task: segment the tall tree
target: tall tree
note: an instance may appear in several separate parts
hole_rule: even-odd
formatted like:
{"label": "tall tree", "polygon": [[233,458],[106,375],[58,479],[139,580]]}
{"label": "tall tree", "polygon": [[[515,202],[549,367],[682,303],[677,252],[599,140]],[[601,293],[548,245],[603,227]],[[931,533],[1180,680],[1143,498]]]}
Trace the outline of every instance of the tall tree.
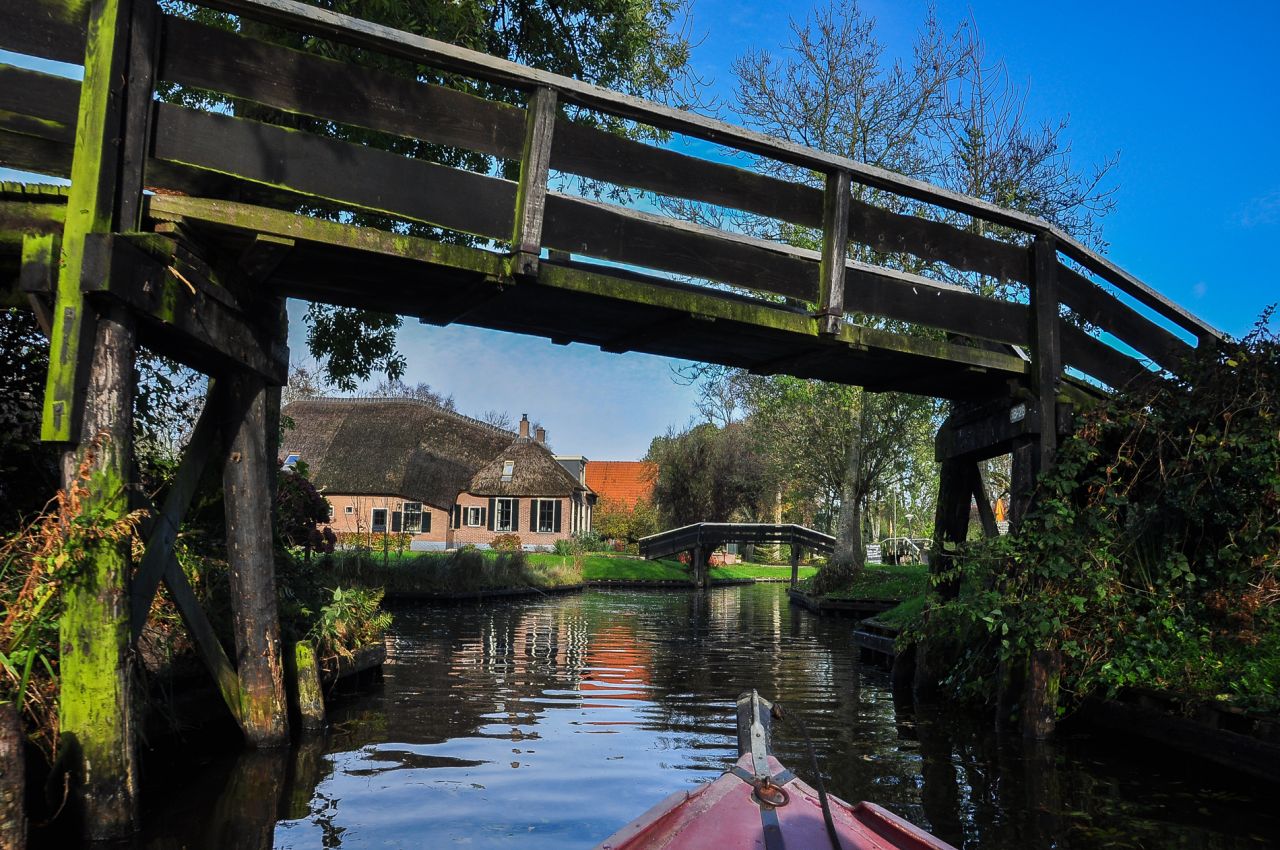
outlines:
{"label": "tall tree", "polygon": [[745,429],[740,422],[720,427],[706,422],[677,432],[673,428],[667,435],[653,439],[646,458],[659,466],[652,499],[660,506],[663,527],[674,527],[703,521],[718,522],[755,520],[772,507],[773,488],[768,480],[762,459],[753,449]]}
{"label": "tall tree", "polygon": [[[1071,164],[1066,120],[1034,126],[1024,117],[1025,94],[1010,82],[1003,66],[990,64],[972,22],[947,30],[930,11],[925,18],[906,59],[890,62],[873,20],[857,2],[823,4],[792,25],[782,52],[753,48],[735,63],[736,110],[744,122],[769,134],[942,185],[1050,220],[1099,245],[1098,219],[1110,209],[1110,195],[1104,184],[1114,159],[1084,173]],[[698,366],[682,375],[700,382],[703,413],[744,412],[783,479],[820,493],[840,507],[836,531],[840,543],[833,571],[861,564],[863,512],[874,495],[906,486],[918,491],[939,408],[932,400],[894,394],[874,395],[855,388],[832,388],[785,378],[748,379],[740,371]],[[951,271],[906,254],[886,254],[855,243],[848,248],[852,258],[958,282],[984,294],[1017,294],[1007,283]],[[1013,235],[964,217],[948,215],[926,205],[855,183],[854,197],[891,210],[950,220],[960,226],[1010,240]],[[734,226],[806,248],[817,248],[822,235],[812,230],[746,215],[733,217]],[[757,167],[782,178],[821,187],[821,174],[762,158]],[[892,323],[896,332],[941,336],[937,331]],[[889,327],[891,323],[857,314],[854,322]]]}

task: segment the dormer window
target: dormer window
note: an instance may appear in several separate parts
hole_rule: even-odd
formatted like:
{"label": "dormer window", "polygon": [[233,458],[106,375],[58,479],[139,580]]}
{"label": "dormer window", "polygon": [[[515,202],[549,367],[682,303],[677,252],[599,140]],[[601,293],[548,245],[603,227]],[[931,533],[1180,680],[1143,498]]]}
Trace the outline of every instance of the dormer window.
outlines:
{"label": "dormer window", "polygon": [[514,468],[514,461],[509,461],[503,461],[502,467],[501,482],[508,483],[513,480]]}

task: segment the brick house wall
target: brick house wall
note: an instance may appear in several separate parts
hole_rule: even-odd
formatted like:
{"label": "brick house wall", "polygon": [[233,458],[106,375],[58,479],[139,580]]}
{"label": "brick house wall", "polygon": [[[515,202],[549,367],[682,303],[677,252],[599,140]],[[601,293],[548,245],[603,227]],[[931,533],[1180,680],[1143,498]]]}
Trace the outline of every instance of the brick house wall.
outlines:
{"label": "brick house wall", "polygon": [[[394,512],[403,512],[404,503],[411,501],[395,495],[346,495],[325,493],[331,507],[331,528],[338,533],[370,532],[372,528],[373,510],[378,509],[387,511],[387,531],[393,531]],[[450,516],[448,512],[422,503],[421,508],[423,529],[430,529],[413,534],[412,543],[418,545],[413,548],[444,548],[448,543],[450,528]]]}
{"label": "brick house wall", "polygon": [[[538,501],[558,502],[561,517],[560,531],[542,532],[531,529],[530,522],[532,497],[511,498],[515,508],[518,528],[513,532],[489,531],[489,498],[464,493],[457,498],[464,523],[460,528],[451,529],[450,548],[468,545],[487,547],[496,535],[503,533],[514,533],[519,535],[525,549],[551,548],[557,540],[570,539],[572,535],[572,500],[566,497],[546,499],[538,498]],[[467,526],[465,522],[468,508],[479,508],[483,515],[483,523],[479,527]]]}

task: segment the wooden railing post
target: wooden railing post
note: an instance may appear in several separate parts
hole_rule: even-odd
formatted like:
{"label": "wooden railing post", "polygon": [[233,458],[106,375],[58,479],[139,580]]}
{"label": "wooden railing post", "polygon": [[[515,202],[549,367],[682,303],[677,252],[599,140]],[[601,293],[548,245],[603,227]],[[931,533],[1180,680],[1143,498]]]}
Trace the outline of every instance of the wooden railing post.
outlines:
{"label": "wooden railing post", "polygon": [[248,741],[256,747],[282,746],[288,744],[289,729],[273,561],[274,556],[271,494],[276,458],[267,456],[267,389],[262,378],[246,371],[228,377],[229,409],[243,413],[227,424],[226,432],[231,436],[223,473],[228,558],[231,572],[231,596],[241,708],[240,717]]}
{"label": "wooden railing post", "polygon": [[820,265],[818,298],[816,316],[819,322],[819,332],[825,334],[838,334],[844,315],[844,289],[851,200],[851,180],[849,172],[838,170],[828,173],[823,198],[823,239]]}
{"label": "wooden railing post", "polygon": [[536,276],[540,254],[551,148],[557,105],[557,96],[554,90],[538,87],[532,91],[529,98],[511,247],[512,255],[512,274],[524,276]]}
{"label": "wooden railing post", "polygon": [[1062,367],[1058,288],[1056,271],[1057,267],[1056,241],[1051,235],[1039,234],[1035,238],[1031,251],[1031,279],[1030,292],[1032,323],[1032,380],[1041,422],[1038,452],[1038,472],[1042,472],[1050,467],[1057,446],[1056,415],[1056,400]]}
{"label": "wooden railing post", "polygon": [[790,547],[790,561],[791,573],[790,586],[794,588],[798,585],[799,575],[798,577],[801,552],[801,548],[797,543],[792,543]]}

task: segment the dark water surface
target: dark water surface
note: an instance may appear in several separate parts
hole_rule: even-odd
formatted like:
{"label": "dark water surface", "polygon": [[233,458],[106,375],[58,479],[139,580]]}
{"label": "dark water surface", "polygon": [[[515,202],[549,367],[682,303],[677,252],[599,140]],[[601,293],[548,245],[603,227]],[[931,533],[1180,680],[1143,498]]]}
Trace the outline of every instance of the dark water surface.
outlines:
{"label": "dark water surface", "polygon": [[[290,753],[216,757],[192,765],[153,801],[140,846],[205,848],[589,848],[667,794],[716,777],[735,757],[734,699],[752,686],[805,718],[830,790],[849,801],[872,799],[962,848],[1260,848],[1280,836],[1276,788],[1254,787],[1119,741],[1069,737],[1055,746],[1027,747],[1017,738],[1000,739],[963,718],[896,707],[883,673],[859,668],[850,644],[851,621],[819,618],[789,607],[781,585],[754,585],[690,592],[603,591],[469,607],[406,610],[397,612],[383,685],[335,707],[331,733]],[[812,779],[801,734],[783,725],[774,743],[784,764]]]}

